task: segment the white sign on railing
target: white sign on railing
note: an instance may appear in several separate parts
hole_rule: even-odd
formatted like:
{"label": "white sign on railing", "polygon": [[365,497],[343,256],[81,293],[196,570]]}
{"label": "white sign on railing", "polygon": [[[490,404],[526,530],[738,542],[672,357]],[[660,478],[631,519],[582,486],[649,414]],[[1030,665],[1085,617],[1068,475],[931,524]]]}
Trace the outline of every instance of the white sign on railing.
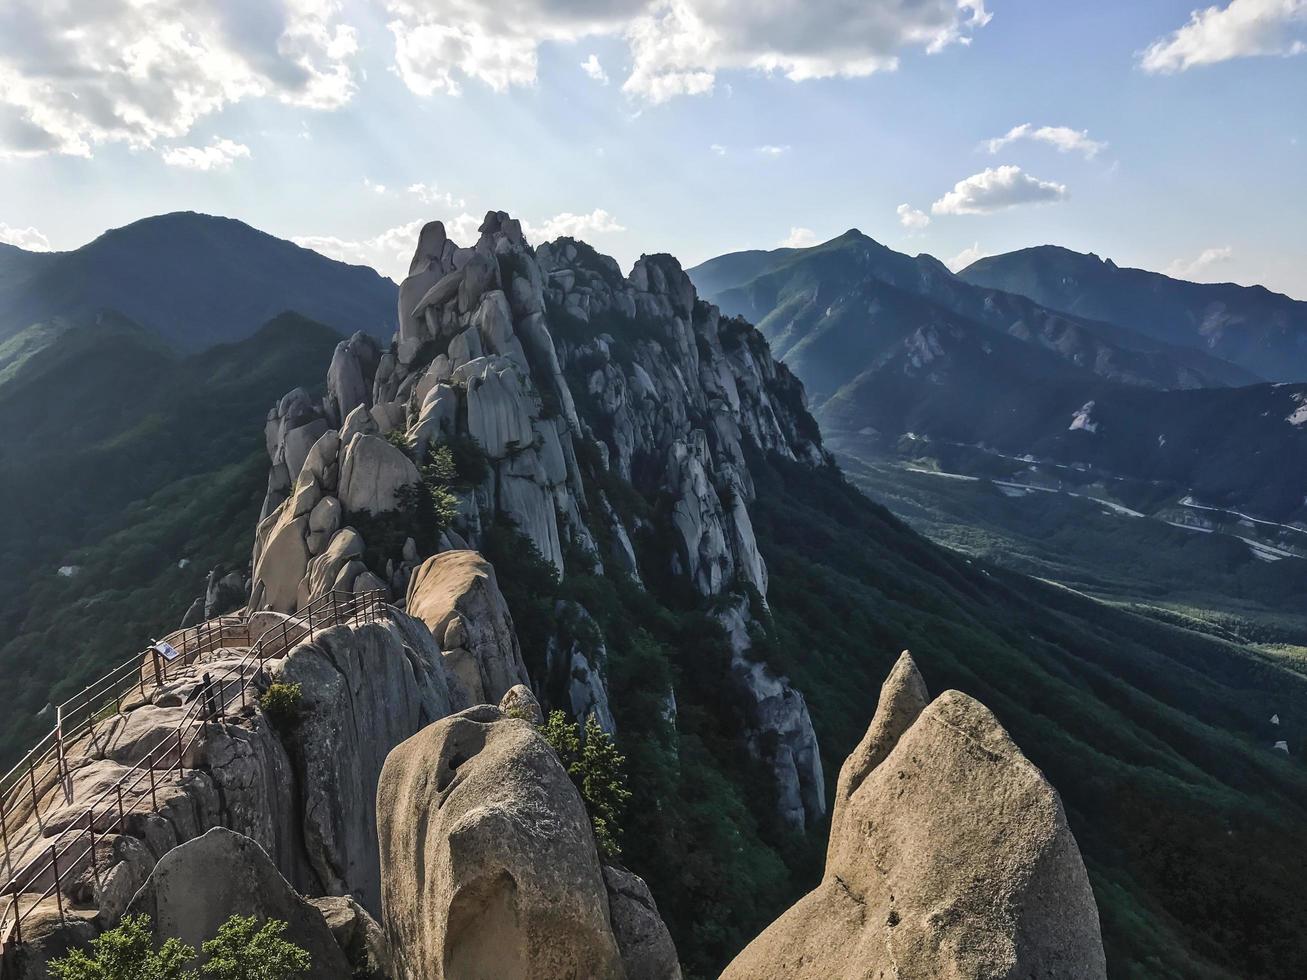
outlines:
{"label": "white sign on railing", "polygon": [[166,662],[171,662],[181,656],[180,652],[166,641],[158,641],[153,645],[153,649],[161,655]]}

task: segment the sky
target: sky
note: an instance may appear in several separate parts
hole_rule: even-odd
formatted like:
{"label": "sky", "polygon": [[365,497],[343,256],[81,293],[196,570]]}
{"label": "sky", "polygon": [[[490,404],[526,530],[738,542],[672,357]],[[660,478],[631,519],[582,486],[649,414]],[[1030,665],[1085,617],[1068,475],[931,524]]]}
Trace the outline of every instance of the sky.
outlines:
{"label": "sky", "polygon": [[686,267],[727,251],[817,243],[853,227],[898,250],[933,254],[957,268],[981,256],[1049,242],[1198,281],[1256,283],[1307,300],[1307,0],[1226,0],[1195,10],[1187,0],[467,0],[0,0],[0,240],[34,249],[70,249],[143,216],[184,209],[227,215],[330,255],[402,277],[422,222],[441,218],[459,242],[470,245],[485,210],[505,210],[522,219],[533,242],[568,233],[587,240],[628,267],[642,252],[672,252]]}

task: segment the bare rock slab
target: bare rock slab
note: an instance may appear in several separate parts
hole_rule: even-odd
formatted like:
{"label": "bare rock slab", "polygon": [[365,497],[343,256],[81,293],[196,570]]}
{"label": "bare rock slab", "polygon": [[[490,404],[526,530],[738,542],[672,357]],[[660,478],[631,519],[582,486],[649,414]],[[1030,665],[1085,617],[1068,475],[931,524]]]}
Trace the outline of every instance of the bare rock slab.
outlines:
{"label": "bare rock slab", "polygon": [[903,655],[887,682],[868,734],[841,769],[824,880],[751,943],[724,971],[722,980],[805,980],[885,977],[984,980],[1103,980],[1107,974],[1098,916],[1085,868],[1056,791],[1025,757],[986,706],[957,691],[947,691],[931,703],[911,657]]}
{"label": "bare rock slab", "polygon": [[585,806],[552,749],[531,724],[483,704],[435,723],[395,748],[385,763],[377,798],[382,877],[383,920],[393,957],[394,980],[578,980],[616,980],[626,975],[610,921],[608,896]]}
{"label": "bare rock slab", "polygon": [[307,950],[312,960],[311,976],[328,980],[349,980],[352,970],[320,912],[289,885],[263,849],[254,840],[223,828],[216,828],[165,853],[131,903],[129,914],[149,914],[157,943],[173,936],[198,949],[233,914],[281,920],[289,924],[283,937]]}

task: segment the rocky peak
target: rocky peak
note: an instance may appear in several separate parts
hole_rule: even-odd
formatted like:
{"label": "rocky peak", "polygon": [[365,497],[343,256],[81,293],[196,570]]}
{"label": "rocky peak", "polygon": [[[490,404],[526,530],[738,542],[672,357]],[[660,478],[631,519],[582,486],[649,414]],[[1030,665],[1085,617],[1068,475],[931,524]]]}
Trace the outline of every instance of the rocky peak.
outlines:
{"label": "rocky peak", "polygon": [[[643,255],[625,277],[614,260],[569,237],[533,248],[507,212],[486,214],[475,244],[461,248],[438,221],[422,228],[409,274],[400,285],[396,337],[385,351],[358,334],[337,346],[320,405],[299,389],[270,411],[266,431],[273,472],[255,546],[252,606],[292,612],[326,590],[383,587],[402,606],[416,568],[433,552],[480,547],[492,525],[510,524],[564,577],[570,561],[639,581],[641,564],[658,561],[658,577],[680,580],[716,609],[733,638],[735,683],[755,707],[749,741],[775,768],[785,818],[798,827],[823,813],[820,766],[806,705],[785,679],[749,659],[751,597],[766,602],[767,576],[748,512],[754,492],[747,447],[818,465],[826,460],[799,383],[774,359],[758,331],[703,301],[675,257]],[[485,459],[473,483],[458,487],[457,518],[439,539],[423,544],[420,527],[393,532],[406,519],[403,503],[423,481],[419,468],[440,444],[463,448]],[[586,675],[566,699],[616,728],[601,670],[560,637],[548,664],[551,676]],[[657,528],[601,490],[600,484],[615,478],[660,507]],[[660,539],[659,557],[638,553],[642,532]],[[412,461],[394,443],[400,435],[411,448]]]}
{"label": "rocky peak", "polygon": [[860,976],[1025,978],[1030,977],[1095,980],[1107,977],[1098,916],[1085,867],[1056,791],[1025,757],[986,706],[957,691],[946,691],[932,702],[911,655],[904,653],[885,683],[867,735],[842,766],[823,881],[764,931],[728,967],[721,980],[796,980]]}

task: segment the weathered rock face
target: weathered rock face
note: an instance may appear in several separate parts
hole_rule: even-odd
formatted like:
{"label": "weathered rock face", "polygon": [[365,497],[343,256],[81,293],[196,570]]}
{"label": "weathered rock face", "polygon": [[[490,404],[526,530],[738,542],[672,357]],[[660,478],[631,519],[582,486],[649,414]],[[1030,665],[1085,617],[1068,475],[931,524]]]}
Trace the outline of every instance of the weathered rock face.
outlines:
{"label": "weathered rock face", "polygon": [[312,962],[311,975],[326,980],[349,980],[352,970],[320,912],[287,883],[265,851],[252,839],[220,827],[173,849],[161,858],[132,902],[127,913],[149,915],[157,944],[175,937],[198,950],[232,914],[286,921],[285,938],[308,951]]}
{"label": "weathered rock face", "polygon": [[[736,665],[727,681],[755,702],[747,744],[773,770],[783,818],[799,829],[823,815],[822,776],[807,706],[788,680],[750,659],[750,603],[720,601],[767,592],[767,575],[748,513],[754,490],[747,448],[819,465],[825,459],[799,383],[774,359],[758,331],[699,300],[689,279],[670,255],[643,256],[625,278],[614,261],[569,238],[532,248],[506,212],[488,212],[471,247],[458,248],[439,222],[426,225],[400,292],[397,335],[390,350],[375,352],[357,336],[339,346],[328,375],[328,396],[318,407],[301,391],[291,393],[270,413],[266,429],[273,470],[256,543],[251,606],[291,611],[328,587],[360,589],[381,583],[393,596],[412,596],[411,580],[433,543],[378,559],[374,541],[362,544],[376,566],[368,569],[361,555],[339,567],[321,558],[356,515],[392,515],[418,471],[382,434],[402,431],[418,464],[439,445],[478,446],[485,460],[473,486],[459,489],[458,516],[436,551],[481,547],[489,525],[512,525],[564,576],[568,562],[641,580],[641,561],[656,561],[657,579],[675,575],[706,602],[743,608],[744,627],[733,634]],[[609,730],[622,724],[608,708],[601,663],[588,653],[558,649],[553,660],[577,680],[539,692],[546,705],[597,716]],[[476,652],[437,633],[452,671],[461,678],[466,703],[495,702],[524,672],[492,679]],[[618,495],[600,491],[614,479],[631,484],[645,500],[665,502],[655,525]],[[667,544],[652,559],[637,553],[636,542],[653,537]]]}
{"label": "weathered rock face", "polygon": [[439,643],[451,672],[457,676],[472,704],[497,703],[513,685],[529,683],[509,611],[498,586],[493,567],[478,553],[464,550],[444,552],[429,559],[412,573],[406,605],[410,614],[426,624]]}
{"label": "weathered rock face", "polygon": [[623,978],[622,958],[609,916],[609,901],[584,805],[554,752],[531,725],[483,704],[432,725],[396,748],[386,762],[377,797],[384,919],[396,980],[452,980],[489,976],[506,980],[558,980]]}
{"label": "weathered rock face", "polygon": [[335,941],[349,963],[353,980],[387,980],[390,955],[382,929],[377,921],[351,897],[332,897],[310,899],[310,904],[320,912]]}
{"label": "weathered rock face", "polygon": [[548,677],[545,686],[552,704],[563,707],[583,726],[592,715],[605,732],[613,735],[618,728],[609,703],[606,682],[600,668],[607,656],[600,629],[587,611],[577,603],[561,601],[555,605],[556,633],[550,638],[547,650]]}
{"label": "weathered rock face", "polygon": [[391,622],[329,629],[320,633],[315,642],[297,647],[279,664],[278,680],[302,686],[301,721],[285,735],[300,787],[304,855],[311,870],[315,894],[353,895],[372,915],[380,915],[380,872],[376,849],[376,786],[389,750],[430,723],[449,714],[452,707],[440,653],[428,631],[406,616],[395,615]]}
{"label": "weathered rock face", "polygon": [[[123,793],[127,816],[122,832],[102,833],[97,839],[95,875],[89,865],[65,871],[64,904],[79,909],[77,920],[61,926],[41,909],[23,926],[28,948],[22,980],[42,977],[42,961],[116,924],[159,860],[218,826],[251,839],[273,861],[280,876],[305,895],[357,897],[364,907],[380,910],[380,877],[376,841],[376,787],[388,750],[451,710],[449,683],[440,651],[426,626],[395,610],[376,622],[333,627],[284,653],[274,647],[267,677],[254,680],[223,719],[204,723],[183,756],[184,774],[178,779],[174,752],[154,750],[174,744],[177,727],[207,673],[216,678],[243,661],[244,648],[211,652],[122,714],[102,720],[91,737],[71,742],[68,761],[74,802],[66,806],[61,789],[52,788],[40,822],[8,815],[7,834],[16,854],[40,855],[69,827],[80,825],[87,807],[142,759],[155,758],[154,794],[149,781],[135,777]],[[258,704],[258,695],[270,678],[301,685],[300,716],[273,726]],[[285,618],[267,611],[251,617],[251,631],[256,634]]]}
{"label": "weathered rock face", "polygon": [[620,952],[627,980],[680,980],[682,975],[675,947],[649,890],[643,879],[623,869],[606,865],[603,869],[604,881],[608,894],[612,927]]}
{"label": "weathered rock face", "polygon": [[722,980],[786,980],[896,976],[906,978],[1055,978],[1097,980],[1107,975],[1097,912],[1085,869],[1056,792],[981,703],[950,690],[931,703],[911,657],[904,653],[886,684],[868,734],[847,761],[840,774],[824,881],[761,934],[727,967]]}

